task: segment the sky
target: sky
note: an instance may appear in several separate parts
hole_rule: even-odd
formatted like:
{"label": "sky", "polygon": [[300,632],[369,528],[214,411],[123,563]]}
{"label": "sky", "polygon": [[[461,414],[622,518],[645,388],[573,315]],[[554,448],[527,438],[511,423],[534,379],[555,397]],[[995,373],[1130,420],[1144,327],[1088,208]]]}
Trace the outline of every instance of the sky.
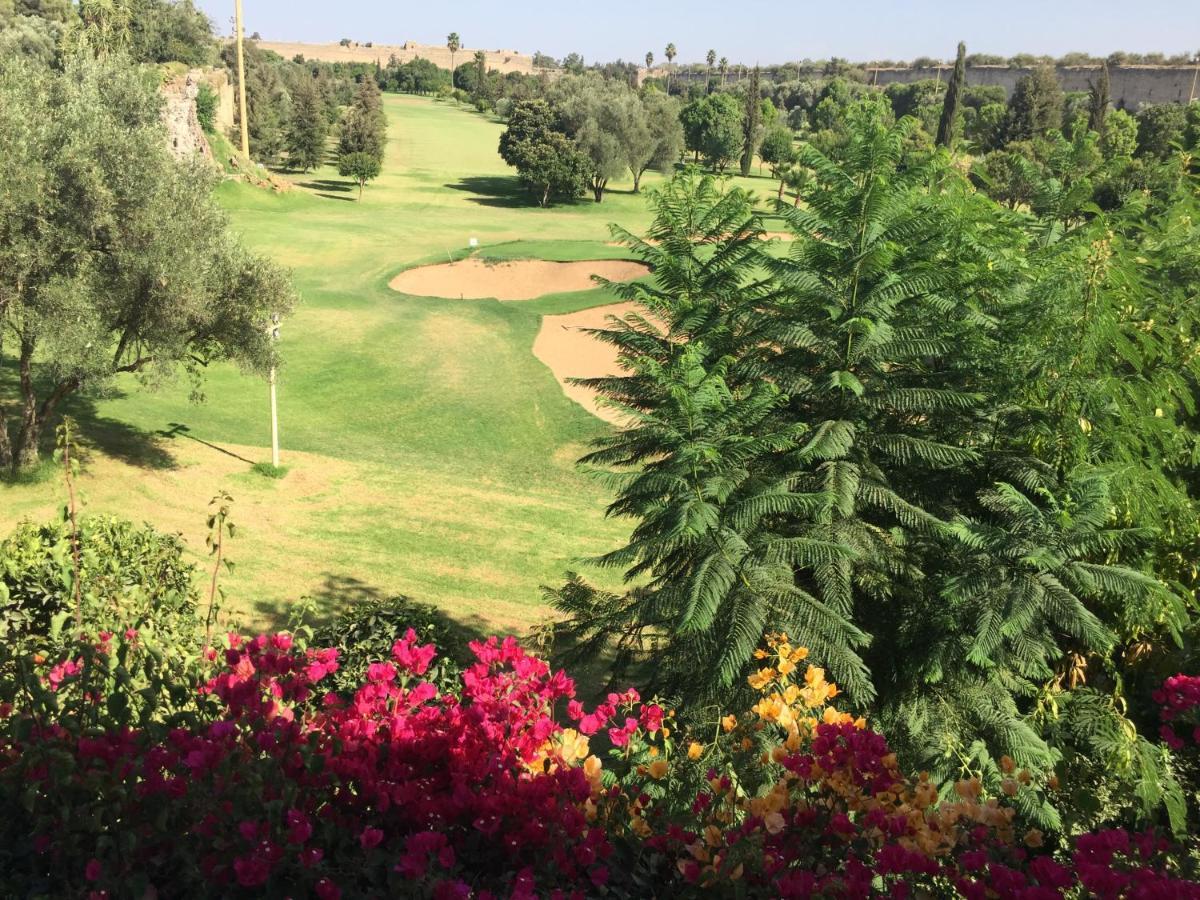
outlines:
{"label": "sky", "polygon": [[[444,44],[448,32],[458,31],[465,47],[541,52],[560,58],[571,52],[581,53],[587,61],[642,60],[649,49],[661,60],[668,41],[678,46],[678,63],[700,62],[709,48],[736,63],[776,63],[805,58],[910,59],[919,56],[952,58],[958,40],[966,40],[968,51],[1012,55],[1021,52],[1058,56],[1074,50],[1103,56],[1114,51],[1192,53],[1200,49],[1200,0],[856,0],[720,0],[434,0],[418,3],[401,0],[244,0],[247,34],[259,31],[265,40],[333,42],[345,37],[362,42]],[[232,33],[233,0],[196,0],[196,4],[211,16],[222,34]]]}

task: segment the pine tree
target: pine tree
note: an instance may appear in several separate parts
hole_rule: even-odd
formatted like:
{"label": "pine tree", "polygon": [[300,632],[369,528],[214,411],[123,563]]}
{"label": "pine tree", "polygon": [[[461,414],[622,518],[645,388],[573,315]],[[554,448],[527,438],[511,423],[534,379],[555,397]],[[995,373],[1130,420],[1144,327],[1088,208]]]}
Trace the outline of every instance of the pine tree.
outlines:
{"label": "pine tree", "polygon": [[954,139],[954,133],[963,91],[965,86],[965,68],[966,46],[964,42],[959,42],[954,70],[944,100],[943,108],[937,131],[936,142],[937,146],[950,147]]}
{"label": "pine tree", "polygon": [[292,93],[291,115],[285,141],[290,167],[304,172],[321,166],[325,158],[328,123],[324,102],[312,80],[305,77]]}
{"label": "pine tree", "polygon": [[382,97],[377,84],[371,79],[364,79],[360,84],[352,102],[344,114],[341,125],[338,148],[338,158],[358,153],[371,155],[382,162],[386,140],[386,120],[382,104]]}
{"label": "pine tree", "polygon": [[744,139],[742,156],[740,162],[740,170],[743,177],[749,176],[760,137],[761,109],[760,73],[758,65],[753,69],[745,100],[745,110],[743,116]]}
{"label": "pine tree", "polygon": [[1097,82],[1089,85],[1089,115],[1088,128],[1103,137],[1105,130],[1105,124],[1109,106],[1111,101],[1110,94],[1110,81],[1108,65],[1105,61],[1101,66]]}

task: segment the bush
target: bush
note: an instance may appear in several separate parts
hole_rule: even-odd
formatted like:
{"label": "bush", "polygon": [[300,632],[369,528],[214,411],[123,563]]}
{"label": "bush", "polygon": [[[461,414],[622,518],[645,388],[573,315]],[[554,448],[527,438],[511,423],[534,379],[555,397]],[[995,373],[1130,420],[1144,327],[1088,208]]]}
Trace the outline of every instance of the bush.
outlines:
{"label": "bush", "polygon": [[[173,632],[194,622],[197,597],[193,583],[194,567],[183,559],[184,546],[179,536],[162,534],[148,525],[139,526],[116,517],[87,517],[80,522],[80,587],[84,625],[92,631],[155,622],[157,627]],[[70,532],[65,524],[37,525],[25,523],[0,544],[0,637],[11,643],[28,637],[46,638],[54,621],[66,619],[74,610],[74,568]]]}
{"label": "bush", "polygon": [[217,93],[207,83],[202,83],[199,87],[196,99],[197,116],[202,129],[207,133],[213,133],[216,129],[215,117],[219,98]]}
{"label": "bush", "polygon": [[[167,726],[91,728],[88,716],[137,638],[109,638],[79,657],[40,663],[36,679],[3,710],[0,763],[0,872],[6,894],[216,897],[252,890],[256,895],[466,897],[585,896],[866,896],[895,893],[1019,896],[1199,896],[1176,849],[1155,834],[1112,830],[1084,835],[1061,847],[1022,823],[1017,810],[1025,794],[1056,786],[1006,760],[994,796],[977,776],[963,777],[943,799],[927,777],[905,778],[883,737],[828,704],[840,692],[782,636],[772,638],[750,685],[759,698],[750,710],[722,717],[698,734],[679,733],[672,713],[630,691],[613,693],[590,712],[573,699],[574,683],[507,639],[471,643],[474,660],[450,694],[426,680],[437,653],[409,631],[367,673],[350,700],[333,695],[310,707],[340,667],[337,650],[302,648],[286,633],[246,640],[233,634],[203,677],[187,716]],[[1192,680],[1174,679],[1160,697],[1173,722],[1200,699]],[[553,716],[565,704],[568,728]]]}
{"label": "bush", "polygon": [[450,655],[439,657],[427,677],[442,690],[449,689],[460,674],[462,665],[472,658],[468,647],[469,635],[435,606],[413,602],[404,597],[368,600],[354,604],[330,622],[315,629],[311,641],[314,646],[334,648],[338,650],[339,670],[329,679],[333,689],[350,694],[365,680],[370,664],[388,657],[395,642],[411,629],[421,640],[436,645]]}

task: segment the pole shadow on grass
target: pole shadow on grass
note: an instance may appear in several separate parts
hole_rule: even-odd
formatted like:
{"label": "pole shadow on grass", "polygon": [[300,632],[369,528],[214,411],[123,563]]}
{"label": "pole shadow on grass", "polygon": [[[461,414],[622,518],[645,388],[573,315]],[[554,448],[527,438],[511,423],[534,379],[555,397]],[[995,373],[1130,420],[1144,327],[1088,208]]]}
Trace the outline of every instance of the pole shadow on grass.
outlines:
{"label": "pole shadow on grass", "polygon": [[159,437],[171,440],[182,437],[200,444],[218,452],[250,465],[254,465],[255,461],[246,458],[225,448],[190,434],[190,428],[186,424],[170,422],[168,428],[154,433]]}

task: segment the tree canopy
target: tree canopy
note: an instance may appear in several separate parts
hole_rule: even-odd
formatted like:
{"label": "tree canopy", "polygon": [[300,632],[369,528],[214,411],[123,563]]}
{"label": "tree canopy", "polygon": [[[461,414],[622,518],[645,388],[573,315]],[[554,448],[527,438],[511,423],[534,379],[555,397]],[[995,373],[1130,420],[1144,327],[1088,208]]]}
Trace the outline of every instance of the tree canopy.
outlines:
{"label": "tree canopy", "polygon": [[277,359],[266,329],[272,315],[287,315],[296,299],[285,272],[241,248],[211,195],[212,178],[205,170],[178,165],[167,152],[155,77],[120,60],[98,61],[81,55],[60,72],[19,59],[0,60],[0,356],[13,360],[19,377],[14,396],[0,394],[0,464],[22,468],[37,462],[40,439],[62,403],[74,394],[102,391],[122,374],[150,384],[183,370],[198,378],[207,364],[227,359],[252,372],[265,372]]}

